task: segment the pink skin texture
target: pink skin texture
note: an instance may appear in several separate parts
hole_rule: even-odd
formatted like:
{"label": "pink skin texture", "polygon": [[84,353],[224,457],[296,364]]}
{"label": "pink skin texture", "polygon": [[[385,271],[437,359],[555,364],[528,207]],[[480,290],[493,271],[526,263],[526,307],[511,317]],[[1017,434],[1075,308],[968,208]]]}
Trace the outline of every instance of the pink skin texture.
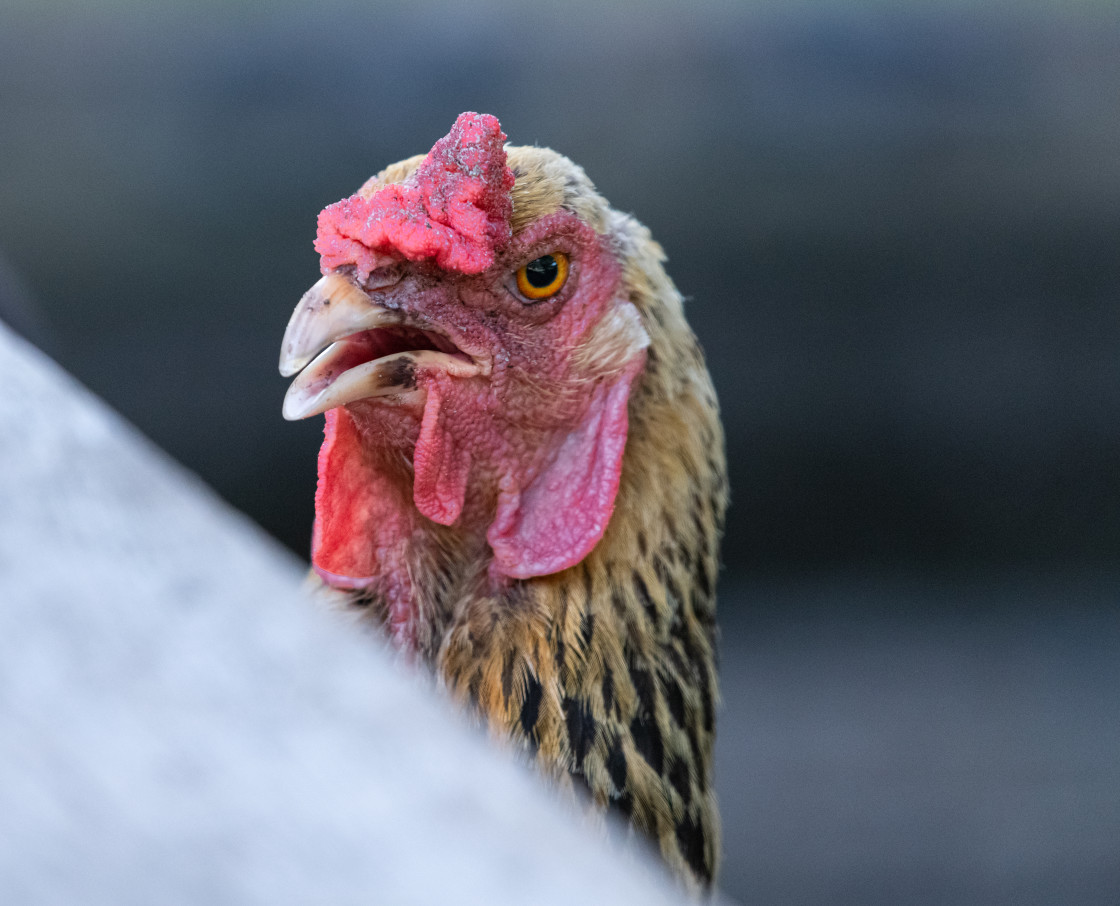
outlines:
{"label": "pink skin texture", "polygon": [[[370,398],[328,411],[320,456],[312,561],[327,583],[344,588],[371,588],[387,599],[395,628],[404,627],[414,609],[408,555],[433,522],[484,539],[492,554],[488,575],[495,590],[514,580],[556,573],[581,561],[602,537],[614,508],[627,432],[627,405],[631,387],[644,366],[644,351],[608,373],[574,354],[613,307],[631,304],[618,297],[620,269],[607,241],[567,210],[546,215],[513,236],[510,224],[514,175],[506,164],[503,134],[495,117],[465,113],[404,184],[384,186],[367,199],[354,195],[322,211],[316,245],[324,272],[350,267],[360,282],[381,266],[404,266],[401,281],[376,295],[377,302],[404,311],[418,324],[428,324],[485,367],[476,377],[456,377],[437,367],[415,369],[415,389],[403,403]],[[569,280],[554,297],[532,303],[518,296],[511,276],[529,260],[558,251],[570,256]]]}

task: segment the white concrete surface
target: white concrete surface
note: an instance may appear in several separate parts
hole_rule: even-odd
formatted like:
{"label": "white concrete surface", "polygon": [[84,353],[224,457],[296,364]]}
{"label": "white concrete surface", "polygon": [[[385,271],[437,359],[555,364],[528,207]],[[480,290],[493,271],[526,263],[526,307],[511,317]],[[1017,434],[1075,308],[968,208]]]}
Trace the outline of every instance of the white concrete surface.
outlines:
{"label": "white concrete surface", "polygon": [[301,566],[46,360],[0,325],[0,902],[7,904],[403,904],[670,903],[679,899],[657,870],[615,844],[606,845],[569,818],[533,778],[463,725],[449,707],[370,639],[353,632],[300,596]]}

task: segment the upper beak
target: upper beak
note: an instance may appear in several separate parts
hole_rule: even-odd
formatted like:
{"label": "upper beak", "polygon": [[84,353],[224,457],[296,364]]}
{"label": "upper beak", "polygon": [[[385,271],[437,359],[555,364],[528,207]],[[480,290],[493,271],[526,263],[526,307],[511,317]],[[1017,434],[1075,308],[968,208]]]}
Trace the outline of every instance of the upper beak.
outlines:
{"label": "upper beak", "polygon": [[300,372],[287,391],[283,407],[284,419],[297,420],[364,398],[405,393],[416,388],[416,371],[422,368],[437,368],[458,377],[470,377],[482,372],[482,368],[469,356],[442,352],[431,349],[405,350],[371,359],[370,344],[362,337],[366,331],[405,325],[409,320],[403,311],[383,307],[344,274],[332,273],[321,278],[302,298],[292,315],[283,339],[279,367],[281,375],[289,376]]}
{"label": "upper beak", "polygon": [[370,296],[344,275],[332,273],[322,277],[305,293],[291,316],[283,339],[279,366],[280,374],[286,377],[294,375],[310,362],[313,357],[329,344],[352,333],[380,327],[403,324],[404,320],[400,312],[377,306]]}

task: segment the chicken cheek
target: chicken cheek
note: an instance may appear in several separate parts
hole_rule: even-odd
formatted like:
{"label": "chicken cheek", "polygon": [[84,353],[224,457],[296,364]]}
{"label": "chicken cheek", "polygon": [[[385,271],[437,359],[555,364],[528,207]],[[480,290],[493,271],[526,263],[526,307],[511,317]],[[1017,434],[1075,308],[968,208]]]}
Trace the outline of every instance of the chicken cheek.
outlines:
{"label": "chicken cheek", "polygon": [[644,355],[633,361],[613,381],[599,384],[579,425],[559,441],[556,450],[545,468],[527,486],[503,488],[487,539],[494,554],[493,568],[500,574],[517,579],[546,575],[574,566],[585,558],[601,539],[612,514],[619,485],[628,427],[628,403],[631,386],[644,365]]}

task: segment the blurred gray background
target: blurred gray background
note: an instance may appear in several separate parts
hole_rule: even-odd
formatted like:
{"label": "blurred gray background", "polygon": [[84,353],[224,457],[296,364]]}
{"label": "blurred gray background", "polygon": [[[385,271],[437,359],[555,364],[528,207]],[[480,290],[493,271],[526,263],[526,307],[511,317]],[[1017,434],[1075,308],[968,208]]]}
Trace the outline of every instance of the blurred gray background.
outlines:
{"label": "blurred gray background", "polygon": [[1110,3],[566,3],[532,8],[514,3],[141,3],[125,0],[89,5],[0,0],[0,313],[233,503],[302,555],[308,547],[319,423],[282,423],[276,358],[289,311],[318,274],[314,216],[387,163],[428,149],[463,109],[495,113],[513,142],[549,145],[577,160],[616,207],[635,213],[658,237],[707,353],[724,409],[734,497],[726,538],[722,599],[724,698],[718,769],[726,826],[725,890],[745,901],[767,903],[1118,902],[1120,889],[1120,7]]}

